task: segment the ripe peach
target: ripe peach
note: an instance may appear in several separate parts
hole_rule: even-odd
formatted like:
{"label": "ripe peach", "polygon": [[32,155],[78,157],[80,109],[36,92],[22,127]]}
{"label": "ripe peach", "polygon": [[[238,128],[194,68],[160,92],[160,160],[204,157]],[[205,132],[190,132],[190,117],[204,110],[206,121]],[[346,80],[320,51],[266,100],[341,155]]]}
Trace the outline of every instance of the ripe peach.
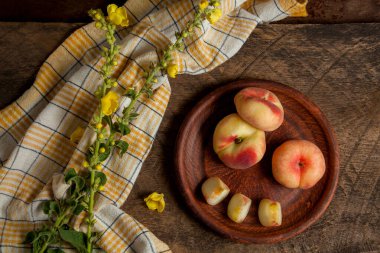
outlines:
{"label": "ripe peach", "polygon": [[323,176],[325,172],[325,162],[324,157],[320,149],[314,143],[304,140],[289,140],[280,145],[274,152],[272,159],[272,173],[277,182],[288,188],[297,188],[308,189],[315,185]]}
{"label": "ripe peach", "polygon": [[282,124],[284,117],[284,111],[280,101],[275,94],[267,90],[260,88],[249,87],[242,90],[235,95],[234,102],[239,116],[254,127],[261,130],[266,131],[272,131],[278,128]]}
{"label": "ripe peach", "polygon": [[246,169],[252,166],[261,160],[266,150],[265,134],[264,132],[253,127],[243,120],[236,114],[230,114],[221,120],[216,127],[213,137],[213,146],[214,150],[224,164],[230,168],[239,169]]}

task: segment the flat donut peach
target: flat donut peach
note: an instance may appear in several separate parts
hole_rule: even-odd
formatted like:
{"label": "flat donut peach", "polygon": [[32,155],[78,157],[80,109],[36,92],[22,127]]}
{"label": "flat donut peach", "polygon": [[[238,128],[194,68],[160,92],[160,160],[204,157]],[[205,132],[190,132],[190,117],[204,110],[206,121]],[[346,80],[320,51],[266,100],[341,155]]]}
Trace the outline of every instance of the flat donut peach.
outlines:
{"label": "flat donut peach", "polygon": [[278,128],[282,124],[284,117],[284,111],[281,103],[277,96],[273,93],[271,91],[260,88],[249,87],[242,90],[235,95],[234,102],[239,116],[254,127],[261,130],[266,131],[272,131]]}
{"label": "flat donut peach", "polygon": [[312,187],[323,177],[326,168],[324,156],[320,149],[312,142],[304,140],[289,140],[280,145],[274,152],[272,159],[272,172],[274,177],[277,182],[288,188],[298,188],[307,189]]}

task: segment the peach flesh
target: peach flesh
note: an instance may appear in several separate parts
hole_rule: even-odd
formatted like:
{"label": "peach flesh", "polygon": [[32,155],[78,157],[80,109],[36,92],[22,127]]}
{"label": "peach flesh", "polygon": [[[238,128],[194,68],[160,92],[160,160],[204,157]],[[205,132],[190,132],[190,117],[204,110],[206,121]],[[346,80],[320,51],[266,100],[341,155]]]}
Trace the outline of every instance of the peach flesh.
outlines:
{"label": "peach flesh", "polygon": [[326,167],[324,157],[321,151],[314,143],[304,140],[291,140],[285,142],[275,150],[272,159],[272,173],[277,182],[288,188],[298,188],[307,189],[313,187],[324,175]]}

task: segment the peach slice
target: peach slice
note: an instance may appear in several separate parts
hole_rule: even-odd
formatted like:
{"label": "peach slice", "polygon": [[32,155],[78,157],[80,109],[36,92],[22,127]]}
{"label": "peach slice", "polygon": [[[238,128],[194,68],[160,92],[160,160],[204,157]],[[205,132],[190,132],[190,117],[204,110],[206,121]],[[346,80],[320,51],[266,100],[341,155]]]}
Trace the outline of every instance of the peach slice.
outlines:
{"label": "peach slice", "polygon": [[282,124],[284,117],[284,111],[282,105],[280,101],[276,95],[270,91],[260,88],[249,87],[242,90],[235,95],[234,102],[239,116],[254,127],[261,130],[266,131],[272,131],[278,128]]}
{"label": "peach slice", "polygon": [[244,195],[240,193],[236,193],[238,194],[233,195],[228,205],[227,214],[229,218],[233,221],[237,223],[239,223],[243,222],[246,217],[247,216],[252,202],[251,199]]}
{"label": "peach slice", "polygon": [[268,199],[262,199],[260,202],[259,206],[258,211],[259,220],[262,225],[267,227],[276,226],[280,226],[282,222],[282,217],[281,204],[278,202]]}
{"label": "peach slice", "polygon": [[230,191],[229,187],[218,177],[210,177],[202,184],[202,188],[201,188],[203,196],[205,197],[206,201],[209,205],[215,205],[219,204],[222,200],[226,198]]}
{"label": "peach slice", "polygon": [[289,140],[280,145],[274,152],[272,159],[272,173],[277,182],[288,188],[298,188],[307,189],[312,187],[323,177],[326,168],[324,156],[320,149],[312,142],[304,140]]}

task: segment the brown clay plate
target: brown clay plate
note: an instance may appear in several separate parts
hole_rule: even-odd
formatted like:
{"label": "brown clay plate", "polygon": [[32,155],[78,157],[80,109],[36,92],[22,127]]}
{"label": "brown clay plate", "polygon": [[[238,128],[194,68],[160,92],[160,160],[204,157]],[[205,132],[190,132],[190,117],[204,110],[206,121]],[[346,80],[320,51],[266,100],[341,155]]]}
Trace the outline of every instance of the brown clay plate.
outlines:
{"label": "brown clay plate", "polygon": [[[227,237],[240,242],[249,243],[272,243],[288,239],[302,232],[321,217],[327,208],[333,197],[338,181],[339,167],[338,146],[333,132],[321,110],[303,94],[293,88],[277,83],[269,81],[246,81],[242,80],[225,85],[212,92],[200,101],[191,111],[183,123],[178,135],[175,158],[179,188],[192,212],[212,229]],[[254,166],[245,170],[236,170],[228,168],[222,163],[214,152],[212,146],[212,136],[217,123],[225,116],[236,111],[233,100],[236,93],[245,87],[258,87],[270,90],[276,94],[282,103],[285,111],[285,119],[281,127],[275,131],[266,133],[267,150],[262,160]],[[323,178],[313,187],[307,190],[295,189],[288,189],[275,182],[271,172],[271,159],[273,152],[280,144],[289,139],[304,139],[314,142],[322,151],[326,161],[326,172]],[[208,205],[203,198],[200,188],[204,180],[212,176],[218,176],[230,187],[231,193],[223,202],[215,206]],[[257,214],[258,202],[263,198],[269,198],[280,202],[282,206],[283,222],[281,226],[268,228],[260,225]],[[226,213],[228,202],[232,194],[239,192],[253,199],[249,214],[242,224],[233,223],[228,217]]]}

